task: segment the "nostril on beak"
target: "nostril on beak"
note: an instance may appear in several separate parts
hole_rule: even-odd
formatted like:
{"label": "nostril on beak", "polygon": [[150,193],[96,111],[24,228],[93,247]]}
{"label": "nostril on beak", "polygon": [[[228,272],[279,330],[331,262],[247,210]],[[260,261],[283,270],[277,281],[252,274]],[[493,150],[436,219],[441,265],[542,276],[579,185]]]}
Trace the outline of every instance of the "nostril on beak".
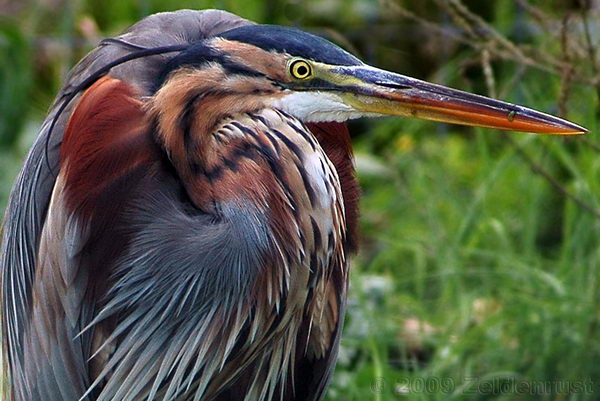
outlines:
{"label": "nostril on beak", "polygon": [[398,90],[404,90],[411,89],[411,86],[405,85],[391,81],[375,81],[375,84],[385,87]]}

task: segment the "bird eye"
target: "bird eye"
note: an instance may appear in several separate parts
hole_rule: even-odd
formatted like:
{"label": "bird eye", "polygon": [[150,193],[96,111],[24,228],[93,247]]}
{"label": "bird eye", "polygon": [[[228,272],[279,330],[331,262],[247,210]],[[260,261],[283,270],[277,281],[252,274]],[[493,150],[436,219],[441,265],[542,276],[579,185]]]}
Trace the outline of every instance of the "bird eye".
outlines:
{"label": "bird eye", "polygon": [[289,69],[290,73],[294,78],[299,79],[309,79],[312,75],[312,68],[310,64],[304,60],[298,59],[292,61],[289,65]]}

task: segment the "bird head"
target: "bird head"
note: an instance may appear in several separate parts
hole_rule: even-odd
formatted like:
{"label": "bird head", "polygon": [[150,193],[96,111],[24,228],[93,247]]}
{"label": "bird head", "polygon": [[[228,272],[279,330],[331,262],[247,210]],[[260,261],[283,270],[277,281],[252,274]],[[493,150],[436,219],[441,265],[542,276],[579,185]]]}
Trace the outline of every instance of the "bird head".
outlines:
{"label": "bird head", "polygon": [[157,83],[157,98],[163,105],[176,104],[186,98],[181,92],[202,97],[208,94],[222,98],[215,111],[206,110],[205,121],[209,124],[222,117],[216,111],[244,112],[267,107],[279,108],[304,122],[341,121],[366,116],[401,116],[506,130],[551,134],[576,134],[588,132],[585,128],[556,117],[524,107],[430,83],[367,65],[354,56],[323,38],[293,28],[265,25],[249,25],[225,32],[216,37],[197,42],[172,58],[163,71]]}

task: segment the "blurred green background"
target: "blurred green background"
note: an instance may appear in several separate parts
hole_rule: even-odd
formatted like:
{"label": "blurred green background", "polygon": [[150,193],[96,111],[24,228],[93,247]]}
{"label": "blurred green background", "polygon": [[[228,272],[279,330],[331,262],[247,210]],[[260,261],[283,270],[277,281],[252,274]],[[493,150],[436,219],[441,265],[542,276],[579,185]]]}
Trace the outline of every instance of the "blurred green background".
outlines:
{"label": "blurred green background", "polygon": [[120,0],[0,0],[0,210],[4,209],[14,177],[66,72],[103,37],[114,35],[147,14],[182,8],[222,8],[258,22],[297,26],[322,35],[352,51],[369,64],[485,95],[492,95],[572,119],[592,131],[586,137],[568,138],[504,133],[403,119],[362,120],[351,123],[359,177],[362,185],[361,250],[353,262],[350,304],[337,370],[327,400],[600,400],[600,138],[598,132],[600,120],[600,0],[517,0],[513,1],[449,0],[260,0]]}

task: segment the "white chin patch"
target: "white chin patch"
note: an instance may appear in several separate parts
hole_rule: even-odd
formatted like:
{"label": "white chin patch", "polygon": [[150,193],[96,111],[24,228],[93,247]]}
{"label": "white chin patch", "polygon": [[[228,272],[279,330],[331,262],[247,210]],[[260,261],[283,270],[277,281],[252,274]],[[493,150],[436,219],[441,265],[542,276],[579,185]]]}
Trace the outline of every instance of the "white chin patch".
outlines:
{"label": "white chin patch", "polygon": [[326,92],[293,92],[279,99],[274,103],[274,107],[282,110],[304,122],[320,122],[331,121],[342,122],[351,119],[367,116],[379,116],[378,114],[361,112],[344,103],[340,96],[334,93]]}

